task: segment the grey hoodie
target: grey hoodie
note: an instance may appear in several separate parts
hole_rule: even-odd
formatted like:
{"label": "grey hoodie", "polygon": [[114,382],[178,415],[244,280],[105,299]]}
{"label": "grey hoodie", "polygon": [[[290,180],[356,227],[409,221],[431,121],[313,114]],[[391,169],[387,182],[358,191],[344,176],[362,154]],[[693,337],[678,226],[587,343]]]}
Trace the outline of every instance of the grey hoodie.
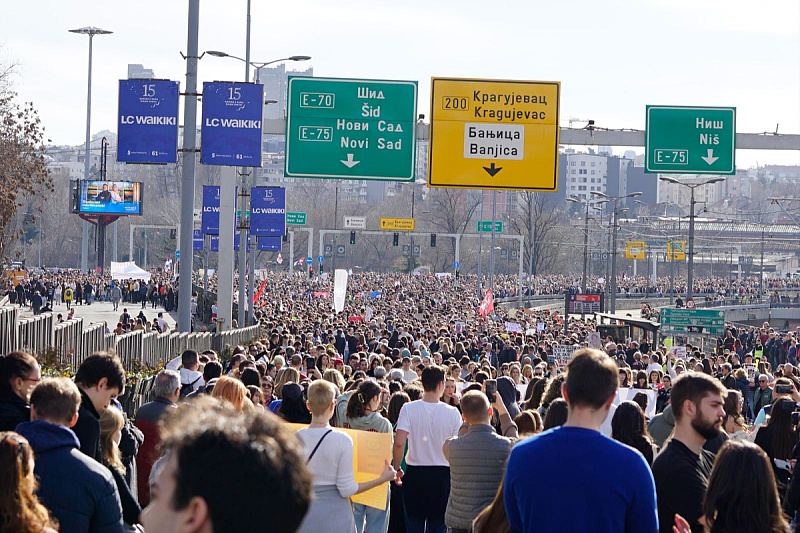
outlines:
{"label": "grey hoodie", "polygon": [[665,407],[662,413],[655,416],[648,424],[648,431],[650,435],[654,440],[660,449],[663,445],[664,442],[674,430],[675,422],[671,404]]}

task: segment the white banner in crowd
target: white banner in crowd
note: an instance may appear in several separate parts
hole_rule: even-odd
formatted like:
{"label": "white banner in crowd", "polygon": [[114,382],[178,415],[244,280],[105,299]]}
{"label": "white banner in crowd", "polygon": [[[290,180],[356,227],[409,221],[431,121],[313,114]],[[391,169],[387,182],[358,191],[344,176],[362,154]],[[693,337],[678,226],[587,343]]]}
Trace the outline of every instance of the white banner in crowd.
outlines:
{"label": "white banner in crowd", "polygon": [[574,345],[553,345],[553,355],[556,361],[558,361],[562,366],[569,362],[573,354],[580,346]]}
{"label": "white banner in crowd", "polygon": [[334,309],[337,313],[342,312],[344,308],[347,288],[348,274],[347,270],[341,269],[337,269],[335,273],[333,301]]}
{"label": "white banner in crowd", "polygon": [[651,420],[656,414],[656,391],[652,389],[619,388],[615,400],[613,401],[613,405],[618,405],[624,401],[632,401],[635,396],[640,393],[644,393],[648,397],[647,406],[645,410],[645,415]]}

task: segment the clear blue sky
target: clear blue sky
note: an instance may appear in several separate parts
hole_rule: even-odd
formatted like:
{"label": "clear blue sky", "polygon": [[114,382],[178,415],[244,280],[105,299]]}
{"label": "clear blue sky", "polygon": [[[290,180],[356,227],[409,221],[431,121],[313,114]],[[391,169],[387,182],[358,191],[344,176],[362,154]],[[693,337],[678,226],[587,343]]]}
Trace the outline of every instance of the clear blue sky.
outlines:
{"label": "clear blue sky", "polygon": [[[800,133],[800,8],[796,1],[692,0],[563,0],[559,2],[444,0],[345,0],[338,2],[318,0],[271,2],[252,0],[252,59],[265,61],[294,54],[312,55],[315,75],[416,80],[420,81],[420,112],[427,114],[430,76],[476,77],[562,81],[561,123],[566,126],[569,118],[594,119],[598,126],[643,128],[646,104],[729,105],[738,107],[738,132],[773,131],[779,122],[781,133]],[[57,144],[80,144],[84,139],[86,95],[87,37],[67,33],[70,28],[92,25],[115,31],[113,35],[95,37],[92,130],[115,129],[117,79],[127,77],[127,63],[142,63],[161,77],[184,81],[185,65],[178,52],[186,50],[187,0],[140,0],[124,3],[89,0],[41,0],[34,2],[7,2],[0,23],[0,58],[20,63],[16,89],[39,108],[48,136]],[[217,49],[244,56],[246,0],[201,0],[200,50]],[[200,81],[243,79],[243,63],[206,56],[200,63]],[[800,153],[738,151],[739,167],[768,163],[799,164]]]}

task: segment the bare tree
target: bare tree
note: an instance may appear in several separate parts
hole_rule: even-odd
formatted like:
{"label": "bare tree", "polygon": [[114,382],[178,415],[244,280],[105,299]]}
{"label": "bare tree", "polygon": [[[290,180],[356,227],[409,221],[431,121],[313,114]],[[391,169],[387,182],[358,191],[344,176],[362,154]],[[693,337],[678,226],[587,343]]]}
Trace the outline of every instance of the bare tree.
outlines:
{"label": "bare tree", "polygon": [[533,275],[550,271],[555,267],[559,248],[550,241],[554,236],[554,231],[558,223],[564,219],[564,213],[547,194],[534,191],[524,191],[517,194],[517,207],[511,219],[511,226],[517,233],[525,236],[524,261]]}
{"label": "bare tree", "polygon": [[[0,258],[8,258],[11,246],[24,234],[23,225],[18,216],[20,209],[32,198],[43,197],[54,191],[53,183],[43,155],[44,133],[38,113],[31,102],[20,102],[11,85],[12,67],[4,65],[0,67]],[[35,224],[42,209],[43,202],[37,201],[34,209],[29,211],[22,222],[29,224]]]}
{"label": "bare tree", "polygon": [[[445,188],[429,189],[426,201],[420,210],[420,218],[428,224],[432,230],[438,230],[448,233],[465,233],[469,226],[480,204],[480,195],[470,190]],[[450,238],[451,254],[446,259],[442,258],[443,263],[436,266],[446,268],[450,258],[455,255],[455,238]]]}

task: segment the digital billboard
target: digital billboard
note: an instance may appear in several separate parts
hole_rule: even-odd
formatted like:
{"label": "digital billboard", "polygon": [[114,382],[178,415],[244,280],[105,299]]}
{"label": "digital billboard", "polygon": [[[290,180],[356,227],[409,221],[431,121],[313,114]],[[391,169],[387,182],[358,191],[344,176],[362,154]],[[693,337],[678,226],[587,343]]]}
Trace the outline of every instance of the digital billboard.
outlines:
{"label": "digital billboard", "polygon": [[142,198],[143,186],[141,182],[90,180],[80,180],[79,189],[78,212],[88,214],[137,215],[142,215]]}

